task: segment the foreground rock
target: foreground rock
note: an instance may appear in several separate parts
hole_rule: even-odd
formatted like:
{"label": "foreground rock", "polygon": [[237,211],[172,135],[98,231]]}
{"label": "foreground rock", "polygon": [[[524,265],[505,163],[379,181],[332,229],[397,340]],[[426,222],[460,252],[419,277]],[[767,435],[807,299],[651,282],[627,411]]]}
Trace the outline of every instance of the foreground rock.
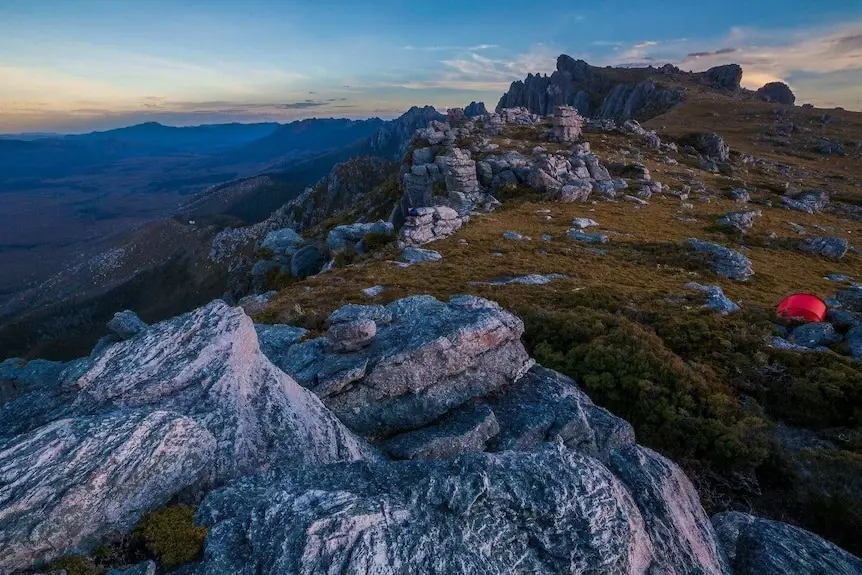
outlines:
{"label": "foreground rock", "polygon": [[745,281],[754,275],[751,262],[743,255],[729,248],[716,244],[700,240],[695,238],[691,238],[688,243],[697,251],[708,255],[712,263],[713,268],[716,273],[721,276],[738,281]]}
{"label": "foreground rock", "polygon": [[300,384],[315,391],[349,428],[363,435],[390,434],[424,426],[474,397],[482,396],[519,378],[533,364],[520,341],[524,323],[489,300],[468,296],[454,297],[447,304],[429,296],[413,296],[392,303],[385,308],[356,306],[354,313],[368,313],[376,322],[375,344],[351,353],[334,353],[323,337],[292,345],[289,349],[269,349],[265,350],[282,369],[293,376]]}
{"label": "foreground rock", "polygon": [[[700,573],[717,575],[726,572],[711,536],[711,525],[698,505],[691,510],[676,507],[676,499],[668,499],[670,515],[653,522],[649,488],[640,485],[636,490],[640,502],[631,496],[626,485],[597,460],[557,445],[537,451],[466,455],[453,460],[327,466],[281,476],[246,480],[208,495],[197,516],[210,530],[205,557],[194,573],[245,572],[253,548],[255,573],[315,573],[337,564],[339,573],[511,573],[516,565],[517,572],[542,574],[571,573]],[[676,488],[672,476],[651,476],[656,490]],[[629,471],[633,485],[647,477]],[[636,462],[628,458],[620,463],[621,468]]]}
{"label": "foreground rock", "polygon": [[123,310],[125,311],[115,313],[113,318],[107,324],[108,329],[121,339],[125,340],[133,337],[146,330],[149,325],[144,322],[131,310]]}
{"label": "foreground rock", "polygon": [[87,551],[109,532],[127,532],[147,510],[163,505],[179,491],[205,489],[208,485],[273,465],[311,465],[376,456],[374,451],[344,428],[314,395],[303,389],[261,354],[252,321],[241,310],[217,301],[195,311],[152,326],[130,340],[111,345],[95,356],[69,365],[56,385],[57,392],[47,396],[34,391],[3,405],[4,432],[20,430],[16,435],[0,434],[0,549],[0,572],[21,568],[72,551]]}
{"label": "foreground rock", "polygon": [[786,524],[738,512],[724,512],[713,516],[712,520],[719,543],[735,575],[782,575],[792,573],[796,575],[857,575],[862,572],[862,560],[806,530]]}

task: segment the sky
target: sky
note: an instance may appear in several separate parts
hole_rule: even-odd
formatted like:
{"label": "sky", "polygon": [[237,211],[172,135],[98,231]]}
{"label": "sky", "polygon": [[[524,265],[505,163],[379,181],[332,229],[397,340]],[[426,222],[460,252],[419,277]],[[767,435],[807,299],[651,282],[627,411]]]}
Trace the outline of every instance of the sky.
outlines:
{"label": "sky", "polygon": [[797,102],[862,111],[862,0],[725,0],[716,3],[679,0],[512,1],[418,2],[398,0],[0,0],[0,133],[39,132],[79,133],[153,121],[175,126],[230,122],[290,121],[310,117],[396,117],[412,105],[432,105],[441,109],[483,100],[491,109],[511,82],[532,73],[553,73],[557,55],[564,53],[595,65],[672,64],[694,72],[735,61],[744,67],[743,85],[753,89],[775,79],[788,83],[797,95]]}

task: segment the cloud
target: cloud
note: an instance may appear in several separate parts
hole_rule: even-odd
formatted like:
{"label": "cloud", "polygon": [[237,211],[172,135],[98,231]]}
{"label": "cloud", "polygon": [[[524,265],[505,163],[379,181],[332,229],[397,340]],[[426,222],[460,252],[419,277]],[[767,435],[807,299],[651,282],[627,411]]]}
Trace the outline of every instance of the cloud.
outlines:
{"label": "cloud", "polygon": [[435,89],[499,92],[507,90],[511,82],[524,78],[527,74],[553,71],[556,60],[561,50],[540,44],[525,52],[517,55],[510,60],[489,58],[474,52],[441,61],[442,70],[435,78],[399,83],[394,85],[414,90]]}
{"label": "cloud", "polygon": [[713,51],[701,52],[697,52],[689,53],[685,58],[697,58],[715,56],[734,53],[739,50],[736,48],[724,48],[717,50]]}
{"label": "cloud", "polygon": [[447,51],[479,51],[493,49],[499,46],[495,44],[479,44],[477,45],[465,47],[461,46],[450,46],[442,45],[420,46],[407,45],[402,48],[408,51],[436,52]]}
{"label": "cloud", "polygon": [[326,102],[320,101],[306,100],[301,102],[296,102],[284,104],[280,104],[275,107],[287,110],[295,110],[313,108],[327,105]]}

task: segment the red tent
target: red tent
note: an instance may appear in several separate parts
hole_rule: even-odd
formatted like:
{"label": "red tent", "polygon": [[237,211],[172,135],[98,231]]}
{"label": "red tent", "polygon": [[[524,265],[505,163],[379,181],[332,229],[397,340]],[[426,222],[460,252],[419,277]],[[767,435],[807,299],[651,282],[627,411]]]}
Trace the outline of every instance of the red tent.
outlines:
{"label": "red tent", "polygon": [[780,303],[777,309],[778,315],[788,318],[801,318],[807,321],[814,322],[822,322],[825,318],[827,307],[825,303],[818,297],[812,294],[802,293],[797,293],[789,296]]}

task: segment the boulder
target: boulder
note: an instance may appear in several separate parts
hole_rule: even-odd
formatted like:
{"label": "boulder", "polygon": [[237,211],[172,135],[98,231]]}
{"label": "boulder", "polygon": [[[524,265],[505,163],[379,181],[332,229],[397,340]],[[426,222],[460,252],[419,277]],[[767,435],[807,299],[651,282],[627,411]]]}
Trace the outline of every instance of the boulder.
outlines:
{"label": "boulder", "polygon": [[350,249],[356,249],[357,244],[368,234],[390,235],[394,235],[394,227],[392,223],[379,220],[377,222],[363,223],[358,223],[338,226],[329,231],[327,238],[327,244],[331,253],[336,254],[341,253]]}
{"label": "boulder", "polygon": [[588,200],[593,188],[592,183],[587,179],[575,179],[569,181],[561,187],[554,197],[555,200],[564,203],[582,203]]}
{"label": "boulder", "polygon": [[722,162],[726,162],[729,157],[729,147],[717,133],[713,132],[700,134],[695,141],[695,148],[709,158]]}
{"label": "boulder", "polygon": [[[489,300],[468,296],[453,297],[447,304],[429,296],[414,296],[393,302],[386,308],[392,316],[392,323],[377,326],[375,344],[350,354],[333,354],[323,338],[304,341],[278,353],[274,358],[282,369],[293,376],[301,384],[320,393],[326,403],[348,427],[363,435],[390,434],[411,430],[428,424],[459,405],[518,379],[533,364],[520,341],[524,323]],[[343,388],[337,395],[329,395],[329,380],[350,373],[349,381],[339,381]],[[327,386],[321,390],[321,374],[326,374]]]}
{"label": "boulder", "polygon": [[438,206],[434,207],[421,207],[410,210],[400,231],[401,246],[420,246],[450,236],[460,229],[464,221],[454,209],[446,206]]}
{"label": "boulder", "polygon": [[835,296],[841,306],[852,312],[862,313],[862,284],[838,290]]}
{"label": "boulder", "polygon": [[418,430],[397,435],[382,444],[382,449],[392,457],[399,459],[449,459],[465,453],[485,451],[486,442],[500,431],[496,418],[489,407],[480,404],[453,410],[441,421]]}
{"label": "boulder", "polygon": [[802,247],[803,250],[809,253],[823,256],[835,261],[840,260],[847,252],[849,248],[849,243],[846,239],[836,236],[821,236],[807,239]]}
{"label": "boulder", "polygon": [[730,195],[735,202],[744,204],[749,202],[751,198],[748,190],[741,188],[731,190]]}
{"label": "boulder", "polygon": [[131,310],[123,310],[125,311],[115,313],[113,317],[107,324],[107,328],[119,337],[120,339],[125,340],[132,338],[143,332],[148,328],[148,324],[144,322]]}
{"label": "boulder", "polygon": [[579,229],[585,229],[589,227],[599,226],[599,223],[591,219],[587,218],[574,218],[571,223],[572,226]]}
{"label": "boulder", "polygon": [[740,89],[740,84],[743,74],[742,68],[737,64],[728,64],[714,67],[702,73],[704,80],[712,87],[717,89],[735,92]]}
{"label": "boulder", "polygon": [[600,244],[608,243],[609,239],[606,234],[596,233],[587,233],[582,230],[583,229],[573,228],[568,230],[566,234],[569,238],[579,242],[591,244],[594,243],[602,243]]}
{"label": "boulder", "polygon": [[722,315],[727,315],[739,311],[739,306],[727,297],[720,286],[707,286],[694,282],[690,282],[683,287],[686,289],[698,291],[704,294],[707,298],[706,307],[717,311]]}
{"label": "boulder", "polygon": [[241,298],[237,304],[240,307],[250,316],[264,311],[267,307],[268,302],[277,295],[277,291],[273,290],[260,294],[252,294]]}
{"label": "boulder", "polygon": [[308,277],[319,273],[328,260],[320,249],[315,245],[308,245],[298,250],[293,256],[291,260],[291,276],[298,279],[304,279]]}
{"label": "boulder", "polygon": [[[522,276],[506,277],[499,279],[486,282],[470,282],[470,285],[489,285],[498,286],[514,284],[525,285],[545,285],[550,283],[555,280],[568,278],[568,276],[563,274],[552,273],[543,275],[539,274],[533,274]],[[546,241],[551,241],[549,235]]]}
{"label": "boulder", "polygon": [[292,228],[282,228],[268,233],[259,246],[269,250],[276,256],[285,256],[289,258],[305,243],[305,239]]}
{"label": "boulder", "polygon": [[727,230],[744,234],[748,232],[753,226],[756,219],[762,215],[761,209],[741,212],[727,212],[723,217],[716,219],[716,225],[721,228]]}
{"label": "boulder", "polygon": [[713,516],[712,520],[719,543],[735,575],[782,575],[792,573],[796,575],[854,575],[862,573],[862,560],[812,533],[798,527],[736,511],[727,511]]}
{"label": "boulder", "polygon": [[402,252],[400,257],[401,261],[411,264],[439,261],[442,259],[442,255],[437,251],[408,246]]}
{"label": "boulder", "polygon": [[795,102],[795,96],[789,86],[782,82],[770,82],[758,89],[755,93],[756,96],[765,101],[775,103],[792,106]]}
{"label": "boulder", "polygon": [[690,238],[689,243],[696,251],[704,253],[710,257],[713,269],[715,273],[721,276],[738,281],[746,281],[754,274],[750,260],[738,252],[726,247],[694,238]]}
{"label": "boulder", "polygon": [[477,178],[476,167],[476,163],[472,159],[469,151],[458,148],[452,148],[444,157],[445,167],[444,174],[447,191],[452,192],[458,192],[466,194],[472,194],[478,192],[480,188]]}
{"label": "boulder", "polygon": [[795,328],[790,335],[789,340],[793,343],[808,348],[814,348],[840,342],[842,338],[835,330],[832,324],[825,322],[810,322]]}
{"label": "boulder", "polygon": [[781,201],[784,206],[790,209],[811,214],[820,212],[829,204],[829,197],[826,192],[816,191],[810,191],[795,197],[782,196]]}

